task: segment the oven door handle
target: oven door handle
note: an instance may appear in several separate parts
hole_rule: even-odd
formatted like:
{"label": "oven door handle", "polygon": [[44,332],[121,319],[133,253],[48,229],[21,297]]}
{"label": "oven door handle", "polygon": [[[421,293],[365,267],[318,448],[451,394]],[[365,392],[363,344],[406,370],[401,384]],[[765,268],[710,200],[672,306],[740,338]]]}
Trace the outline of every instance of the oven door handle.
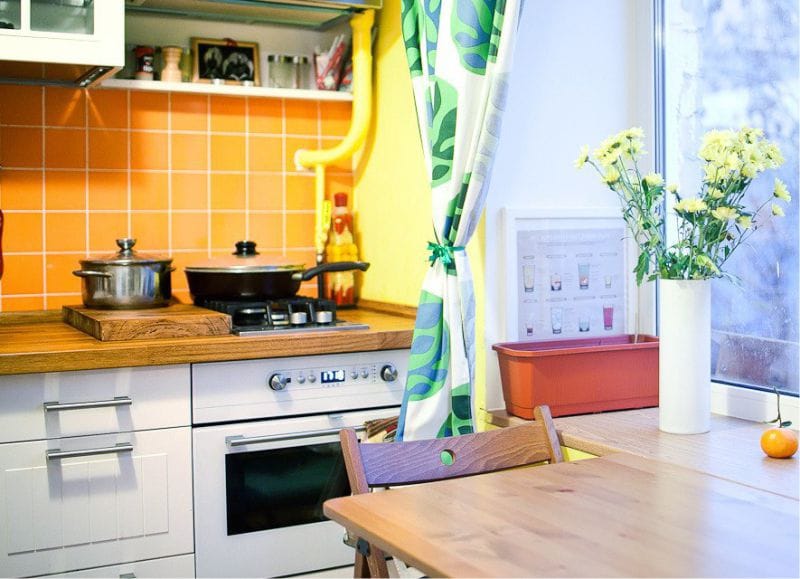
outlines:
{"label": "oven door handle", "polygon": [[[225,438],[225,442],[229,447],[233,447],[272,442],[288,441],[293,440],[315,437],[320,437],[338,434],[342,429],[347,427],[337,427],[333,428],[307,431],[288,434],[278,434],[248,437],[241,435],[229,436]],[[361,425],[352,427],[355,431],[360,432],[365,431],[365,427]]]}

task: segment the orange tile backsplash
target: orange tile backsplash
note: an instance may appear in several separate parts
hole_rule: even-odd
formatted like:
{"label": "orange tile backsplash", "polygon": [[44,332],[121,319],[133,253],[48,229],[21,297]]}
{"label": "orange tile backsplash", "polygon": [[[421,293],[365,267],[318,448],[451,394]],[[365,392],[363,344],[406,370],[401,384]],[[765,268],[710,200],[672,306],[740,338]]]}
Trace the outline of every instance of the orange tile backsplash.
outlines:
{"label": "orange tile backsplash", "polygon": [[[174,295],[184,302],[191,300],[182,268],[194,261],[231,252],[235,240],[254,239],[262,252],[313,266],[313,173],[296,171],[293,156],[298,147],[331,147],[347,132],[351,111],[350,103],[104,89],[79,89],[0,85],[0,208],[4,210],[6,230],[3,242],[5,269],[0,285],[0,311],[60,308],[64,304],[80,303],[81,280],[71,274],[85,256],[113,254],[117,237],[134,236],[143,252],[172,256],[177,270],[173,276]],[[352,172],[348,163],[329,170],[326,181],[329,196],[338,191],[352,192]],[[313,291],[313,284],[304,284],[305,291]]]}

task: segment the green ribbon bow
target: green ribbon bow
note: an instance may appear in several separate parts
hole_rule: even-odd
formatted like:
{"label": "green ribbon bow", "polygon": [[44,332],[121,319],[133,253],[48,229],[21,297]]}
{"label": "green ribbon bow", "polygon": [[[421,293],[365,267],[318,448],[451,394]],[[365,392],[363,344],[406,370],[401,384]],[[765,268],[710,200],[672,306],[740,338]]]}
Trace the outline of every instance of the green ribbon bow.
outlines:
{"label": "green ribbon bow", "polygon": [[428,246],[427,248],[431,253],[429,260],[432,266],[438,258],[445,267],[449,266],[453,263],[454,259],[453,253],[456,251],[464,251],[465,247],[463,246],[458,246],[444,245],[433,242],[428,242]]}

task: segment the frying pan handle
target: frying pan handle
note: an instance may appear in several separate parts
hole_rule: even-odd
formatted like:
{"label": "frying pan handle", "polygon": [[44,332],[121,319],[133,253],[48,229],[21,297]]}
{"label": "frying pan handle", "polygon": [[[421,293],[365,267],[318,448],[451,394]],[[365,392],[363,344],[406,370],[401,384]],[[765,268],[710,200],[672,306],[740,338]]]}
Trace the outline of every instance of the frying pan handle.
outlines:
{"label": "frying pan handle", "polygon": [[339,262],[324,263],[304,271],[292,274],[292,279],[296,281],[307,281],[320,274],[326,272],[332,272],[358,270],[365,271],[369,268],[370,264],[365,262],[349,262],[345,261]]}

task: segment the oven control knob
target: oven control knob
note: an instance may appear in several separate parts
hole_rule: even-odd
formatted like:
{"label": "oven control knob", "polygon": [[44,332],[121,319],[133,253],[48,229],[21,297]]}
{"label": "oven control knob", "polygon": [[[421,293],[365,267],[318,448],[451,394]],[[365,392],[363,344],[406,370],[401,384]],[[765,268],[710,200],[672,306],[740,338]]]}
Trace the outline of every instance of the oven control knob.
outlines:
{"label": "oven control knob", "polygon": [[392,364],[388,364],[383,366],[380,372],[381,378],[386,382],[391,382],[395,381],[398,377],[398,371]]}
{"label": "oven control knob", "polygon": [[316,376],[314,373],[310,373],[307,377],[307,380],[311,383],[315,383],[316,381]]}
{"label": "oven control knob", "polygon": [[268,381],[268,384],[271,389],[275,391],[280,391],[285,389],[287,385],[291,380],[290,377],[279,373],[276,373],[271,376]]}

